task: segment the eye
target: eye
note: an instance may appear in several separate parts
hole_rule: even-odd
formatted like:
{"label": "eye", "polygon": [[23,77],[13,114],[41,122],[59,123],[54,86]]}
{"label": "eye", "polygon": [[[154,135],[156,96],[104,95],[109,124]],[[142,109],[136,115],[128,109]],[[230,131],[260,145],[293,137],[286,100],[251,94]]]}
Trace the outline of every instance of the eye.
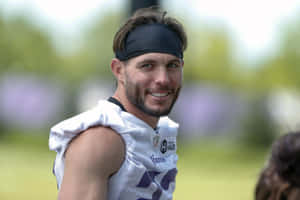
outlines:
{"label": "eye", "polygon": [[140,67],[140,68],[147,69],[151,68],[152,66],[152,64],[148,63],[144,63],[146,64],[142,64]]}
{"label": "eye", "polygon": [[180,67],[179,63],[169,63],[168,66],[168,68],[179,68]]}

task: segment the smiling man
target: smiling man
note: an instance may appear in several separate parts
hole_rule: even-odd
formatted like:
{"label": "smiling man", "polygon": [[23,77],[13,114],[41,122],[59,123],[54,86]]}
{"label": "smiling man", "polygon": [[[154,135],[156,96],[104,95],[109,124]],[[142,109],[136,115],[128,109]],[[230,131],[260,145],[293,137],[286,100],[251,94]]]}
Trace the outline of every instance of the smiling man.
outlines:
{"label": "smiling man", "polygon": [[178,125],[167,117],[177,99],[182,85],[183,67],[183,52],[188,44],[185,32],[181,24],[173,18],[166,17],[166,13],[156,8],[139,9],[119,30],[115,35],[113,47],[116,56],[111,63],[111,69],[117,81],[117,87],[115,93],[107,100],[100,100],[97,106],[92,109],[60,123],[51,128],[49,142],[50,149],[57,152],[53,171],[56,176],[59,190],[58,199],[63,200],[94,200],[171,200],[175,187],[175,179],[177,172],[176,140]]}

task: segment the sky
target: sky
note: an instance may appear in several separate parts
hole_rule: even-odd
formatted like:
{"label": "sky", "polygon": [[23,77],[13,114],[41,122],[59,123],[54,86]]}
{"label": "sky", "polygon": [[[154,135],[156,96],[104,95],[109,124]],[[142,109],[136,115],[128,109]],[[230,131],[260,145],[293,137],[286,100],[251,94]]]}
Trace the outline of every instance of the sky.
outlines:
{"label": "sky", "polygon": [[[220,0],[189,0],[183,1],[179,0],[169,5],[172,5],[172,9],[177,10],[183,14],[188,10],[191,17],[198,16],[200,20],[205,21],[208,23],[219,23],[224,24],[231,29],[236,43],[239,47],[239,51],[243,54],[245,58],[250,60],[255,57],[259,57],[259,55],[263,55],[267,52],[273,53],[272,51],[276,45],[282,32],[281,25],[296,15],[297,12],[300,12],[300,0],[228,0],[224,1]],[[168,0],[168,2],[173,2],[172,0]]]}
{"label": "sky", "polygon": [[[270,50],[275,45],[280,33],[279,27],[283,22],[296,15],[300,10],[300,0],[228,0],[224,1],[218,0],[161,0],[165,9],[172,11],[172,13],[177,13],[191,19],[194,17],[207,23],[221,23],[227,25],[232,31],[236,42],[245,55],[249,55],[256,56]],[[26,10],[33,15],[38,20],[43,23],[55,32],[60,34],[63,33],[67,35],[76,35],[86,24],[91,19],[99,13],[108,11],[112,9],[125,9],[126,0],[58,0],[0,0],[0,7],[7,13],[14,13],[19,11]]]}

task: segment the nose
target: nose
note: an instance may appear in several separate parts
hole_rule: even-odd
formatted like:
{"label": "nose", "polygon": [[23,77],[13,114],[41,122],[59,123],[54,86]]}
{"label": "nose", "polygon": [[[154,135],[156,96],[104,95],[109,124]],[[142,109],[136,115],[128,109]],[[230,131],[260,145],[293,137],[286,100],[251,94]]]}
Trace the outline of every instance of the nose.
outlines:
{"label": "nose", "polygon": [[164,67],[159,67],[156,74],[155,75],[155,83],[160,85],[164,85],[169,84],[170,80],[169,74],[166,68]]}

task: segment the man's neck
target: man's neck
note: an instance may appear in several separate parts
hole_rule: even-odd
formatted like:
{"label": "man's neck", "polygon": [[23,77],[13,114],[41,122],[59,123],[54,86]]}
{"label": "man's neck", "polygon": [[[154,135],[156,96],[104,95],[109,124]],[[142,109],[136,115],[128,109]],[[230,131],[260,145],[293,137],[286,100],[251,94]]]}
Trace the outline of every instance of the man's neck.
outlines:
{"label": "man's neck", "polygon": [[134,105],[130,103],[126,97],[123,97],[123,98],[115,93],[112,97],[118,100],[124,107],[126,111],[132,114],[146,123],[154,129],[157,125],[159,118],[160,117],[154,117],[147,114],[142,111]]}

